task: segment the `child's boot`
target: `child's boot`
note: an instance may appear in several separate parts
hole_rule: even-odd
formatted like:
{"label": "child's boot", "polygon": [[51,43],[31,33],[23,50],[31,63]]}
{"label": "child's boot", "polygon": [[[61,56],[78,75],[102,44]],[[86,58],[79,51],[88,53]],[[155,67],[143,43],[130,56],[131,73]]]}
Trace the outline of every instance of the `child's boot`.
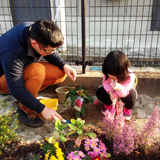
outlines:
{"label": "child's boot", "polygon": [[125,120],[130,120],[132,116],[131,109],[124,108],[123,111],[123,115]]}
{"label": "child's boot", "polygon": [[104,105],[104,107],[101,111],[102,114],[105,115],[105,112],[108,110],[111,114],[111,116],[114,116],[116,111],[114,105],[110,104],[112,105]]}

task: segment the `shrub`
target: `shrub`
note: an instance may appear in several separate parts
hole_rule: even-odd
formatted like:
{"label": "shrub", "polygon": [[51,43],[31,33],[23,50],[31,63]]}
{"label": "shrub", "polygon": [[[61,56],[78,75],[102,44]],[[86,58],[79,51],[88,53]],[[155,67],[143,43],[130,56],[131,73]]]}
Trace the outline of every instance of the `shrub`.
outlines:
{"label": "shrub", "polygon": [[104,135],[105,133],[106,139],[109,139],[107,140],[112,141],[116,133],[116,135],[123,133],[122,132],[122,127],[123,127],[125,123],[122,110],[123,109],[123,105],[120,101],[119,103],[118,114],[119,115],[114,117],[112,116],[111,115],[109,111],[106,111],[105,113],[105,117],[104,115],[103,121],[102,123],[105,129]]}
{"label": "shrub", "polygon": [[13,112],[13,108],[10,108],[10,111],[6,114],[4,114],[6,110],[8,107],[8,102],[6,102],[4,103],[2,99],[0,102],[0,108],[2,111],[1,115],[0,116],[0,154],[2,154],[2,149],[5,147],[7,147],[7,143],[11,141],[16,140],[18,138],[14,131],[14,130],[18,128],[17,114],[13,116],[12,114]]}
{"label": "shrub", "polygon": [[136,143],[137,147],[139,147],[144,150],[152,150],[156,149],[154,145],[153,147],[154,141],[154,139],[157,133],[159,124],[160,123],[159,116],[159,111],[158,107],[155,107],[154,111],[152,112],[151,116],[148,121],[144,126],[139,135],[137,135],[136,139]]}
{"label": "shrub", "polygon": [[160,122],[159,118],[159,114],[158,107],[155,107],[155,108],[151,116],[148,121],[138,135],[138,131],[135,130],[134,123],[132,120],[129,124],[125,124],[123,116],[122,107],[122,105],[121,104],[119,109],[118,116],[112,117],[109,111],[106,111],[105,116],[103,120],[103,125],[105,129],[104,133],[105,133],[107,139],[111,141],[113,141],[113,148],[114,152],[116,155],[125,153],[123,154],[127,155],[129,154],[136,148],[140,148],[144,150],[151,150],[153,151],[157,149],[154,145],[154,137],[156,136],[158,128]]}
{"label": "shrub", "polygon": [[129,125],[125,124],[122,129],[122,133],[120,134],[115,134],[113,140],[113,148],[115,155],[122,154],[124,153],[126,155],[131,154],[129,153],[133,152],[134,147],[135,149],[134,145],[135,146],[134,142],[135,134],[134,125],[133,123],[135,122],[131,121],[133,122]]}

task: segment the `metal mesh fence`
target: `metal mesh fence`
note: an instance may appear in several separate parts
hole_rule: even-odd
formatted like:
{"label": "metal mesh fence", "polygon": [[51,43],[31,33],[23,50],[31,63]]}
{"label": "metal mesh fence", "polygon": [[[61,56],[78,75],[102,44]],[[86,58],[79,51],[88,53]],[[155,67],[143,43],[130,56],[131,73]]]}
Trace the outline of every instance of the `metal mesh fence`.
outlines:
{"label": "metal mesh fence", "polygon": [[124,52],[129,58],[130,62],[132,66],[160,66],[160,48],[159,28],[160,28],[159,24],[160,16],[159,17],[160,9],[160,0],[140,0],[142,1],[137,0],[131,1],[133,0],[122,0],[116,1],[114,0],[110,1],[108,0],[104,1],[102,0],[98,1],[94,0],[90,0],[88,3],[89,9],[87,9],[87,14],[88,20],[86,21],[88,30],[87,31],[87,37],[88,41],[87,46],[87,52],[89,59],[93,61],[95,66],[101,64],[105,56],[112,50],[120,50]]}
{"label": "metal mesh fence", "polygon": [[[64,45],[56,51],[72,66],[78,60],[80,64],[84,63],[88,65],[101,66],[104,58],[111,50],[121,50],[128,56],[132,66],[149,66],[160,67],[160,38],[159,34],[160,22],[160,0],[120,0],[84,0],[85,6],[86,18],[82,20],[82,5],[81,7],[82,0],[11,0],[0,0],[0,35],[4,33],[11,28],[24,21],[35,21],[41,19],[48,19],[55,20],[64,35],[65,40]],[[85,24],[86,27],[85,34],[82,30],[82,24]],[[82,49],[82,44],[85,40],[85,53]],[[87,63],[82,61],[84,61],[83,56],[85,56]]]}

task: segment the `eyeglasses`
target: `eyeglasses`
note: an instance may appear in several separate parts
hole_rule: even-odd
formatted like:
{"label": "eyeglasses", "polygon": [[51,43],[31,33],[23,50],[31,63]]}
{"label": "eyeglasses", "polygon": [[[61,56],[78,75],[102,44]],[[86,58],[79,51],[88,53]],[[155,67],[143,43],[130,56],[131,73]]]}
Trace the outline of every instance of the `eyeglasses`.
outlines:
{"label": "eyeglasses", "polygon": [[53,49],[53,50],[49,52],[45,49],[35,40],[39,47],[43,50],[48,54],[52,53],[55,49]]}

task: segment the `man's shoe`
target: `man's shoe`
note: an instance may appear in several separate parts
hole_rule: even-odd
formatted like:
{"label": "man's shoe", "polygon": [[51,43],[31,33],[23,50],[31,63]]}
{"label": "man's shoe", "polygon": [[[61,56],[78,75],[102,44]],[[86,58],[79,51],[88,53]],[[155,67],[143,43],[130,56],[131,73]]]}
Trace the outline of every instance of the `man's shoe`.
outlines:
{"label": "man's shoe", "polygon": [[43,120],[38,117],[34,118],[29,118],[28,114],[24,112],[24,111],[19,108],[21,107],[18,107],[17,112],[19,115],[18,114],[18,119],[25,124],[29,126],[34,128],[43,126],[44,123]]}
{"label": "man's shoe", "polygon": [[123,115],[125,120],[130,120],[132,116],[131,109],[124,108],[123,111]]}
{"label": "man's shoe", "polygon": [[105,105],[103,109],[101,111],[102,114],[105,115],[105,112],[108,110],[111,114],[111,116],[114,116],[116,111],[114,106],[111,104],[112,105],[107,106],[109,105]]}

